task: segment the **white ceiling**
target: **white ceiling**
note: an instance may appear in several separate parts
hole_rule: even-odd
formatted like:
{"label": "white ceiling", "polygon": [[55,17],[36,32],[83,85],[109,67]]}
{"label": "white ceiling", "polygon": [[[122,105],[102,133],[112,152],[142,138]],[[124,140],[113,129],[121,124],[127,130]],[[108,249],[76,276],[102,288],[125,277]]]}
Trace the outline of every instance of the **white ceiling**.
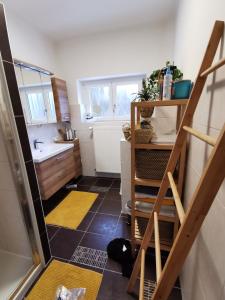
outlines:
{"label": "white ceiling", "polygon": [[152,24],[158,22],[162,22],[166,19],[173,17],[177,7],[177,0],[15,0],[3,0],[6,6],[6,13],[8,8],[14,12],[18,16],[22,18],[47,35],[54,40],[58,41],[72,37],[99,32],[137,26],[143,24]]}

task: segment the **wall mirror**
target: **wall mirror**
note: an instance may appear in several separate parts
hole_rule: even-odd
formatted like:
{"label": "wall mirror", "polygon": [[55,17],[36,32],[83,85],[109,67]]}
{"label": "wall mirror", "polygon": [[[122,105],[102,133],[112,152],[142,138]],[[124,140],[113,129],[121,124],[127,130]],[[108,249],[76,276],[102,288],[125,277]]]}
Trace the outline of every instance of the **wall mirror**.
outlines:
{"label": "wall mirror", "polygon": [[15,60],[15,68],[18,86],[20,94],[23,110],[27,125],[34,125],[52,123],[57,123],[56,116],[55,107],[53,94],[52,90],[51,79],[52,73]]}

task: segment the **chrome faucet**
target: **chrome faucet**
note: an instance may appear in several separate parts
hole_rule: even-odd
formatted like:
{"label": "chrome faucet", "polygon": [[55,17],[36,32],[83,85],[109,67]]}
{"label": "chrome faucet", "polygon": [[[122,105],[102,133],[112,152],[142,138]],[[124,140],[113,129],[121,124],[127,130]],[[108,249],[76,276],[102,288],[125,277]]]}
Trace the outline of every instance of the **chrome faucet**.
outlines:
{"label": "chrome faucet", "polygon": [[38,144],[42,144],[44,143],[37,140],[39,139],[35,139],[33,140],[34,148],[35,149],[39,149]]}

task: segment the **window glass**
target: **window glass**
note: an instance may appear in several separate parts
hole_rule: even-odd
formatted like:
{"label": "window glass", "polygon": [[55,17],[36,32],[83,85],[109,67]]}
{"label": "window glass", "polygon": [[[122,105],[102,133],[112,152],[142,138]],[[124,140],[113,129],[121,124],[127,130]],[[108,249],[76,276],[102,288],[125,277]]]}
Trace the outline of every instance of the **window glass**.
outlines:
{"label": "window glass", "polygon": [[90,87],[89,92],[89,96],[91,104],[91,113],[92,113],[94,117],[106,116],[110,116],[112,114],[112,110],[110,98],[110,90],[108,86],[101,87],[97,86],[93,86],[95,87]]}
{"label": "window glass", "polygon": [[138,83],[133,83],[129,84],[121,84],[116,86],[116,95],[115,112],[116,116],[128,116],[130,113],[130,105],[131,101],[135,98],[135,95],[138,91]]}

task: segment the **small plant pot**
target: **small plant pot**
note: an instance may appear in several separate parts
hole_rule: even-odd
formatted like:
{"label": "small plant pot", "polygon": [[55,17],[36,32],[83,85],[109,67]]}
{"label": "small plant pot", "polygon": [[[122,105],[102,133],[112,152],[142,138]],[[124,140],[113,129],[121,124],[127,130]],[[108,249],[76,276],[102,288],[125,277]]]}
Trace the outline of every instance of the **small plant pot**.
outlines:
{"label": "small plant pot", "polygon": [[174,83],[174,93],[173,98],[176,99],[188,99],[190,95],[192,87],[192,83],[191,80],[182,80]]}
{"label": "small plant pot", "polygon": [[148,107],[150,108],[145,107],[144,109],[144,107],[140,109],[140,114],[142,118],[150,118],[152,115],[154,111],[154,107]]}

